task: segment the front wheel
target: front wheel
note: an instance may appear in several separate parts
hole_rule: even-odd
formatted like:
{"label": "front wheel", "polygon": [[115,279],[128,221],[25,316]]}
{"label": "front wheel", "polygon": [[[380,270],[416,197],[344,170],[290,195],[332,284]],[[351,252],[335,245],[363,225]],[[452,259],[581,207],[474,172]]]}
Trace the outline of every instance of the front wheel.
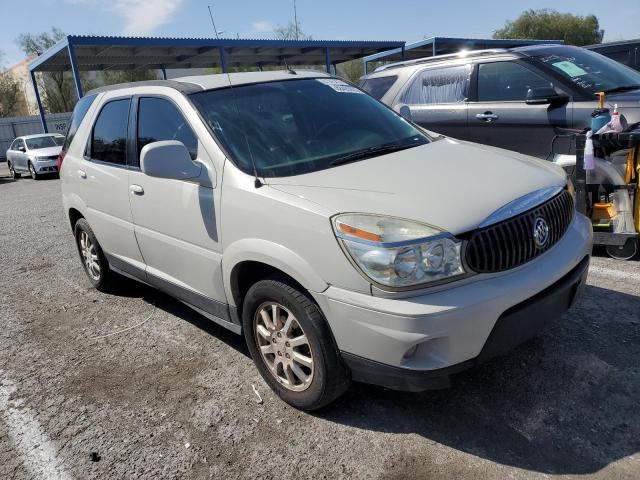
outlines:
{"label": "front wheel", "polygon": [[16,172],[11,162],[8,162],[8,167],[10,174],[13,179],[17,179],[21,177],[21,174]]}
{"label": "front wheel", "polygon": [[30,174],[33,180],[38,180],[39,178],[39,176],[36,171],[32,163],[30,161],[28,165],[28,166]]}
{"label": "front wheel", "polygon": [[283,278],[273,277],[256,283],[249,290],[243,302],[243,326],[246,343],[259,372],[272,389],[287,403],[302,410],[315,410],[328,404],[344,393],[351,383],[348,371],[342,363],[330,329],[317,305],[304,293]]}

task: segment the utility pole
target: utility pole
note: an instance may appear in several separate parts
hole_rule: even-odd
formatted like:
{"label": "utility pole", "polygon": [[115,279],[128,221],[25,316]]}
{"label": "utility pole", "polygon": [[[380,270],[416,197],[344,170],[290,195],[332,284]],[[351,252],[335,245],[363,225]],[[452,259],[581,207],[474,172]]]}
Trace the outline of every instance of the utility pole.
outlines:
{"label": "utility pole", "polygon": [[294,12],[295,33],[295,35],[296,40],[299,40],[299,32],[297,16],[296,1],[297,0],[293,0]]}

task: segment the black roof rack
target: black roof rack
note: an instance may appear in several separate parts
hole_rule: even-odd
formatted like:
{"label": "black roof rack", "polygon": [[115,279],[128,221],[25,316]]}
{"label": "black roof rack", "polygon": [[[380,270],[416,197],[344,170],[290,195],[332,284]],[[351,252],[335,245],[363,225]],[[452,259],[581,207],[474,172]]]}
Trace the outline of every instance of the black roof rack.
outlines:
{"label": "black roof rack", "polygon": [[87,92],[86,95],[102,93],[104,92],[128,88],[144,86],[160,86],[172,88],[186,94],[202,91],[202,87],[196,84],[187,82],[183,82],[172,80],[149,80],[145,81],[129,82],[98,87]]}

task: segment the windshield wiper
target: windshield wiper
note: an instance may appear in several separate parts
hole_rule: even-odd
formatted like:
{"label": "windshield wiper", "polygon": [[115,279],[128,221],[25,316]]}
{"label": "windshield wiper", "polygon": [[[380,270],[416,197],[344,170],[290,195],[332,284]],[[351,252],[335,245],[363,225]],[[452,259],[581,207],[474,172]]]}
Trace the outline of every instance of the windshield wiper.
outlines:
{"label": "windshield wiper", "polygon": [[355,161],[380,155],[390,153],[420,145],[420,143],[412,143],[410,144],[386,144],[367,148],[350,153],[332,160],[329,164],[331,166],[343,165]]}
{"label": "windshield wiper", "polygon": [[631,90],[640,89],[640,84],[631,84],[633,85],[629,85],[621,86],[605,90],[603,91],[606,93],[611,93],[627,91]]}

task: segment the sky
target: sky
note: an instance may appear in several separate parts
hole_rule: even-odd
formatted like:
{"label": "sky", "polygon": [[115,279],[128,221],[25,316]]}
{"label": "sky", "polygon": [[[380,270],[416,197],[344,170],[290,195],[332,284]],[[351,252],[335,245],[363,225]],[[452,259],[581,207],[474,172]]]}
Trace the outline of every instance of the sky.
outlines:
{"label": "sky", "polygon": [[[640,0],[618,0],[614,2],[598,0],[562,1],[465,0],[441,1],[419,0],[297,0],[297,12],[301,30],[317,39],[386,40],[416,41],[433,36],[488,38],[508,20],[514,19],[525,9],[550,8],[579,15],[596,14],[605,33],[604,41],[640,38]],[[212,37],[213,30],[206,6],[212,6],[217,29],[224,32],[222,36],[249,38],[269,38],[273,36],[273,28],[293,20],[293,0],[51,0],[0,0],[0,51],[4,52],[6,66],[19,62],[24,56],[15,42],[15,38],[22,32],[38,33],[56,26],[70,34],[196,37]]]}

